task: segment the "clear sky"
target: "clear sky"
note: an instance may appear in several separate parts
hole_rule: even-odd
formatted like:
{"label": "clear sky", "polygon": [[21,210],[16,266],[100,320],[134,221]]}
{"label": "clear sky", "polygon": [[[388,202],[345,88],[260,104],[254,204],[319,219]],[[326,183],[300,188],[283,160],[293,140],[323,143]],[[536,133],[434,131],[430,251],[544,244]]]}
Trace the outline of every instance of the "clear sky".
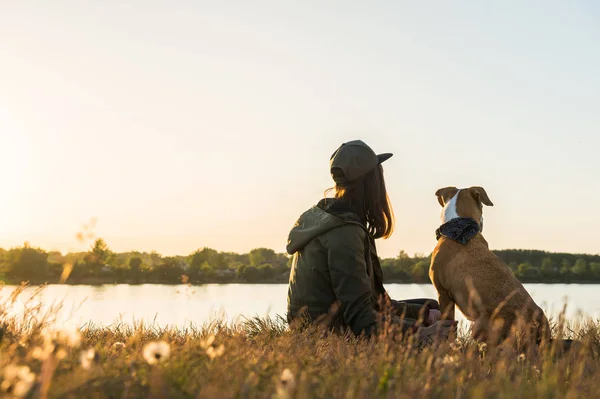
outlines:
{"label": "clear sky", "polygon": [[344,141],[361,138],[379,152],[393,152],[395,156],[385,163],[386,179],[398,222],[394,237],[379,243],[381,256],[395,256],[401,248],[410,253],[429,253],[434,248],[440,208],[433,193],[442,186],[484,186],[496,206],[485,209],[485,235],[492,248],[521,248],[600,253],[598,231],[600,220],[600,8],[595,1],[496,2],[334,1],[109,1],[83,2],[2,0],[0,8],[0,247],[20,246],[25,240],[47,249],[80,250],[74,234],[92,217],[97,217],[96,235],[102,236],[113,250],[155,250],[164,254],[187,254],[202,246],[241,253],[262,245],[283,252],[289,230],[300,213],[317,202],[332,183],[328,169],[329,155]]}

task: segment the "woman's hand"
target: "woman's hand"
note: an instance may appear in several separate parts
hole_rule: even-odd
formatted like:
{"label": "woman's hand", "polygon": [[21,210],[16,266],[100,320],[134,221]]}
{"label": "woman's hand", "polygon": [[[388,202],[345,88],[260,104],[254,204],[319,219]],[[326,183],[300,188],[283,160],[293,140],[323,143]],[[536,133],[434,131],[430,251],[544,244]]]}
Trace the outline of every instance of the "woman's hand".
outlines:
{"label": "woman's hand", "polygon": [[441,316],[442,316],[440,311],[436,309],[429,309],[429,311],[428,318],[424,321],[424,325],[426,326],[430,326],[441,320]]}
{"label": "woman's hand", "polygon": [[456,332],[457,321],[451,320],[440,320],[429,326],[421,328],[419,331],[419,338],[422,340],[433,341],[438,338],[446,339],[452,333]]}

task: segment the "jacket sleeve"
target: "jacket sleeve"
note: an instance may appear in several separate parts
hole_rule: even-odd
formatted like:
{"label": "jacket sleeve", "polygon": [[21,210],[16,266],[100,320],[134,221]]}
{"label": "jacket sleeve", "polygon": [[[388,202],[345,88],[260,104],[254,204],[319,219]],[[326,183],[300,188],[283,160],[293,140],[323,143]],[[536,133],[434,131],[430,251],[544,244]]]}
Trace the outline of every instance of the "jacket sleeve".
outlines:
{"label": "jacket sleeve", "polygon": [[391,304],[395,310],[397,314],[405,317],[405,318],[417,320],[421,319],[426,320],[429,315],[429,307],[424,304],[409,303],[401,301],[395,300],[390,300]]}
{"label": "jacket sleeve", "polygon": [[[372,290],[371,281],[368,275],[365,257],[365,245],[366,233],[360,226],[349,224],[335,229],[322,236],[324,246],[327,250],[328,265],[334,292],[341,306],[341,311],[345,324],[349,326],[356,335],[363,333],[370,336],[376,332],[379,316],[372,303]],[[412,323],[394,317],[393,322],[402,324],[402,330],[413,329]]]}

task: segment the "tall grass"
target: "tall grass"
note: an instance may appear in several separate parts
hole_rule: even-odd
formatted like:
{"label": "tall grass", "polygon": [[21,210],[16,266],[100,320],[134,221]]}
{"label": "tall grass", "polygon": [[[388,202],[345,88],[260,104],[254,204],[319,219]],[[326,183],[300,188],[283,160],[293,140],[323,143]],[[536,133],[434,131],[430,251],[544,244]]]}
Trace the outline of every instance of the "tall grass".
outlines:
{"label": "tall grass", "polygon": [[317,329],[291,331],[283,319],[255,318],[232,324],[222,320],[213,320],[202,325],[177,328],[162,328],[148,324],[97,326],[89,323],[77,331],[64,331],[53,321],[52,314],[43,314],[39,307],[30,308],[19,318],[7,315],[6,310],[20,293],[16,293],[0,307],[0,379],[4,397],[53,398],[382,398],[563,398],[597,397],[600,392],[600,323],[591,321],[574,326],[558,322],[554,323],[554,336],[565,334],[581,340],[581,345],[562,355],[548,348],[522,353],[509,349],[491,350],[470,340],[467,334],[461,334],[453,340],[422,347],[409,342],[396,342],[390,334],[367,340],[329,334]]}

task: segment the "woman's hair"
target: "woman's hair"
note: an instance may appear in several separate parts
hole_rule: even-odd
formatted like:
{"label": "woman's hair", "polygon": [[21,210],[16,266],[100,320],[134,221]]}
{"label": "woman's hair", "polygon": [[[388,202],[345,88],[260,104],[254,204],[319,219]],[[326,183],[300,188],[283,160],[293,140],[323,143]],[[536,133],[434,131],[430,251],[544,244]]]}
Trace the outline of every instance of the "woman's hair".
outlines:
{"label": "woman's hair", "polygon": [[[393,232],[394,226],[394,216],[392,207],[386,189],[382,166],[378,165],[379,166],[357,180],[346,184],[336,184],[336,186],[328,191],[335,189],[335,198],[347,201],[351,209],[358,214],[365,224],[370,234],[374,238],[389,238]],[[335,169],[332,173],[338,173]]]}

